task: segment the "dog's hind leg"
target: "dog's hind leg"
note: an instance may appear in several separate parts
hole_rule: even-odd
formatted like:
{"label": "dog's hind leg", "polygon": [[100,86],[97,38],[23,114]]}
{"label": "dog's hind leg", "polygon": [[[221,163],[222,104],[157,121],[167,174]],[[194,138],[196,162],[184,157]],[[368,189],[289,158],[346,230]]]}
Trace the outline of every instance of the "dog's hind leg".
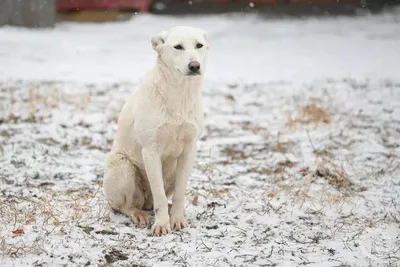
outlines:
{"label": "dog's hind leg", "polygon": [[116,152],[111,154],[108,158],[106,164],[103,185],[105,195],[111,208],[115,211],[117,211],[127,215],[132,219],[135,224],[142,227],[149,225],[149,213],[143,210],[142,210],[145,199],[142,188],[140,188],[138,179],[141,177],[139,171],[129,160],[123,153]]}

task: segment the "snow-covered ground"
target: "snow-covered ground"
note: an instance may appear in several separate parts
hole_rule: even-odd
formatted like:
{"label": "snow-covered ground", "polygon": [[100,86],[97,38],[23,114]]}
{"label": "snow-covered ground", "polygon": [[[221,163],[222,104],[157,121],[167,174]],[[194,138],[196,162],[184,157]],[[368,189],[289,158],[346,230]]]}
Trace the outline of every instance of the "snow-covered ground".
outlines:
{"label": "snow-covered ground", "polygon": [[[400,266],[400,16],[395,13],[376,16],[294,20],[263,20],[254,16],[223,16],[178,18],[144,15],[123,23],[107,24],[83,24],[64,23],[51,30],[31,30],[7,27],[0,29],[0,266],[335,266]],[[206,120],[205,133],[198,147],[198,160],[189,182],[186,212],[191,228],[160,238],[150,236],[150,229],[136,229],[128,218],[109,211],[101,189],[103,165],[115,132],[115,115],[124,98],[133,90],[146,70],[156,59],[150,45],[151,34],[177,24],[200,26],[209,31],[212,45],[204,91]]]}

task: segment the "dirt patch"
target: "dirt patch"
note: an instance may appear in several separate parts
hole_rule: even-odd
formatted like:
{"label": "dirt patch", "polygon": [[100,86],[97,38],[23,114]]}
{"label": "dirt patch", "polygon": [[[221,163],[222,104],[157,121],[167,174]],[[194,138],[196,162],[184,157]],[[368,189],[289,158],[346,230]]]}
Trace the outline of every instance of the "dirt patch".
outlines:
{"label": "dirt patch", "polygon": [[107,230],[102,230],[98,231],[95,231],[96,234],[105,235],[118,235],[118,233],[113,231]]}
{"label": "dirt patch", "polygon": [[94,230],[94,227],[88,226],[77,226],[80,228],[87,234],[91,234],[89,233]]}
{"label": "dirt patch", "polygon": [[128,256],[127,255],[123,253],[119,250],[112,248],[110,251],[106,252],[104,257],[105,257],[107,263],[110,264],[119,261],[128,260]]}

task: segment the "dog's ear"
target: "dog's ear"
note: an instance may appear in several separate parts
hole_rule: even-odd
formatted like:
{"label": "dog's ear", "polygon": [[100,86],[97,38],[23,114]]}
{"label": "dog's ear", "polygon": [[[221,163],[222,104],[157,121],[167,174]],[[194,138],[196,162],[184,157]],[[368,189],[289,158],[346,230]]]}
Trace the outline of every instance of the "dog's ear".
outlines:
{"label": "dog's ear", "polygon": [[162,46],[164,43],[167,36],[168,31],[160,31],[152,37],[151,42],[153,49],[159,54],[160,54]]}
{"label": "dog's ear", "polygon": [[203,37],[206,43],[207,50],[210,46],[208,36],[208,32],[203,30],[202,31]]}

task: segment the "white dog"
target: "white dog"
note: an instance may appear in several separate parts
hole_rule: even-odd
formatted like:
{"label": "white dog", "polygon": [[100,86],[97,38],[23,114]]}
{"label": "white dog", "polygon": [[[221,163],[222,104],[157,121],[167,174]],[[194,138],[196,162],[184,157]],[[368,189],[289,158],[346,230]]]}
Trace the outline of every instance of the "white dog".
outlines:
{"label": "white dog", "polygon": [[[149,214],[145,210],[154,208],[155,220],[152,230],[153,235],[162,235],[171,233],[171,228],[178,230],[189,226],[184,216],[184,204],[187,181],[195,160],[196,144],[203,130],[203,111],[201,99],[202,84],[208,47],[206,34],[202,29],[179,26],[166,31],[162,31],[152,37],[151,41],[153,48],[158,54],[155,66],[148,72],[138,89],[128,98],[119,115],[117,133],[109,156],[106,165],[103,185],[105,194],[112,209],[123,213],[131,217],[135,224],[146,227],[149,223]],[[172,196],[172,205],[169,213],[168,200]]]}

